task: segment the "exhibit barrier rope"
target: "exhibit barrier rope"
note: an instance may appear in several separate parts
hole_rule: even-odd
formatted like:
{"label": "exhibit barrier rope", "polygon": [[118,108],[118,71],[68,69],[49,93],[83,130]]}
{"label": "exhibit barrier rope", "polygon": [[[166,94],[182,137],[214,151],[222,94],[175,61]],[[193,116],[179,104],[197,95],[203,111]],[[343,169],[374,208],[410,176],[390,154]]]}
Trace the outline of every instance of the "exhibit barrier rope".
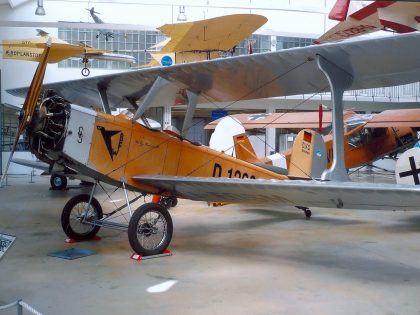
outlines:
{"label": "exhibit barrier rope", "polygon": [[18,315],[22,315],[23,313],[23,309],[24,309],[36,315],[43,315],[43,314],[39,312],[29,305],[21,300],[19,300],[9,304],[0,306],[0,311],[13,308],[13,307],[17,307],[17,313]]}

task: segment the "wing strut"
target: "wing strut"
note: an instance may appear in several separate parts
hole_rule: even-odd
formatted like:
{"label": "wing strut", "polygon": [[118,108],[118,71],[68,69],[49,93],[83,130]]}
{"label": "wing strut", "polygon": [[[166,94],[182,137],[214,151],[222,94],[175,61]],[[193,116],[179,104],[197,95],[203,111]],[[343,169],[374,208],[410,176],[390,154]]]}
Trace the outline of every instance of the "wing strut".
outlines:
{"label": "wing strut", "polygon": [[196,107],[197,104],[198,94],[195,93],[189,90],[187,90],[188,104],[187,111],[184,120],[182,129],[181,134],[182,137],[185,138],[187,134],[189,129],[192,125],[192,120]]}
{"label": "wing strut", "polygon": [[138,108],[134,115],[133,120],[137,120],[141,117],[161,91],[162,88],[170,83],[169,81],[159,76],[158,76],[156,80],[154,82],[152,86],[145,97],[144,101],[142,103]]}
{"label": "wing strut", "polygon": [[102,84],[98,84],[97,86],[98,90],[101,100],[104,112],[107,114],[111,114],[111,110],[109,104],[107,93],[107,88],[106,86]]}
{"label": "wing strut", "polygon": [[333,162],[331,168],[327,170],[325,170],[321,177],[322,180],[345,181],[351,181],[346,170],[344,156],[344,134],[343,111],[343,92],[351,85],[353,78],[349,73],[335,64],[318,54],[317,57],[317,64],[319,68],[325,75],[329,83],[331,93],[333,108],[332,122],[333,130]]}

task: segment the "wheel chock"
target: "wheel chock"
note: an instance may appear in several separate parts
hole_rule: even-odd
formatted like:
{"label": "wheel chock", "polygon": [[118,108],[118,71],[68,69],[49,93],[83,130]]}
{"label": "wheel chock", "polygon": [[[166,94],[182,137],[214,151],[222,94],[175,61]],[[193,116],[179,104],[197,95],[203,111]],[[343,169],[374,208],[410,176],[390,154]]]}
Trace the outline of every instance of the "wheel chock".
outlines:
{"label": "wheel chock", "polygon": [[[65,243],[70,244],[78,243],[80,242],[84,242],[84,240],[79,240],[75,240],[70,238],[66,238],[68,239],[65,239]],[[101,237],[96,235],[96,237],[95,235],[92,239],[88,240],[85,240],[86,241],[92,241],[90,240],[96,241],[100,241],[102,238]]]}
{"label": "wheel chock", "polygon": [[172,252],[169,250],[167,249],[161,254],[146,256],[144,256],[134,253],[130,256],[131,259],[137,261],[145,260],[150,259],[164,257],[168,256],[172,256]]}

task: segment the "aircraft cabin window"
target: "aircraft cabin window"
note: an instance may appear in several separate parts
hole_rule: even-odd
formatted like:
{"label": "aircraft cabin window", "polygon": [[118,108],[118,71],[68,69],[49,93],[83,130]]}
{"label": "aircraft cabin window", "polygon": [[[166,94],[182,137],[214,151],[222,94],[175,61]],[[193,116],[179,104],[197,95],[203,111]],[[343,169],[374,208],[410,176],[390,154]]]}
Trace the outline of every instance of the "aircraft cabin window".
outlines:
{"label": "aircraft cabin window", "polygon": [[349,135],[348,138],[348,143],[349,149],[354,149],[361,146],[371,142],[372,136],[370,129],[364,128],[359,131]]}

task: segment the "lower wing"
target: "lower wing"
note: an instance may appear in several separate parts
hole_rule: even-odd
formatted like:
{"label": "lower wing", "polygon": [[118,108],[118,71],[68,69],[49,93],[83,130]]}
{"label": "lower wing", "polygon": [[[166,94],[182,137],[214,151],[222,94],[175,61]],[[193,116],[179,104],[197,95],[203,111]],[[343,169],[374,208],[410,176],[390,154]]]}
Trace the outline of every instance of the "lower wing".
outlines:
{"label": "lower wing", "polygon": [[193,200],[208,201],[215,201],[235,203],[266,204],[332,208],[387,210],[420,210],[420,188],[406,185],[342,182],[308,180],[310,181],[294,180],[262,180],[219,178],[160,176],[135,176],[134,180],[160,188],[162,193],[166,193]]}

